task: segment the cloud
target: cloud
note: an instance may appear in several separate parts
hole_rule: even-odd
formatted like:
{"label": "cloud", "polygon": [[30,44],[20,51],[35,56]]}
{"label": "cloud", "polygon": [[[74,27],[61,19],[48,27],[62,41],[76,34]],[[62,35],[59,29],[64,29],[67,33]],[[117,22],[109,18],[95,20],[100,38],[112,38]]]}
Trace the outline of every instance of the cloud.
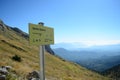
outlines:
{"label": "cloud", "polygon": [[94,40],[92,41],[81,41],[81,43],[83,43],[88,46],[103,45],[107,45],[120,44],[120,40]]}

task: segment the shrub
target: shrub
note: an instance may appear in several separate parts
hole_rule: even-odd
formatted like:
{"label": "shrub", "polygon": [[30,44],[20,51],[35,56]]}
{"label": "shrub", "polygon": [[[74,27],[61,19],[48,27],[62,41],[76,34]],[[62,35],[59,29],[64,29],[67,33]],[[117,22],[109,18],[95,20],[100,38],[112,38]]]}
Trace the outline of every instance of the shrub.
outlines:
{"label": "shrub", "polygon": [[12,58],[12,60],[20,62],[23,61],[20,59],[22,58],[17,55],[14,55]]}

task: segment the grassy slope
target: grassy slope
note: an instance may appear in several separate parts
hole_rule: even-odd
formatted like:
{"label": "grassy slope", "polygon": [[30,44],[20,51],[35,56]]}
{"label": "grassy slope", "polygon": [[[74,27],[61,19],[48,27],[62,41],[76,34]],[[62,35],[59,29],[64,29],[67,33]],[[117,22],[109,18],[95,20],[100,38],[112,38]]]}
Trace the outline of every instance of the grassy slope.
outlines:
{"label": "grassy slope", "polygon": [[[34,70],[39,70],[39,48],[36,46],[29,46],[28,41],[25,39],[19,36],[12,31],[9,30],[3,33],[0,32],[0,66],[7,65],[12,66],[15,70],[17,75],[23,77],[24,77],[30,72]],[[59,58],[49,54],[48,55],[46,51],[45,54],[45,67],[46,71],[45,71],[47,79],[53,80],[54,77],[57,80],[109,80],[109,79],[102,76],[98,74],[88,70],[82,67],[77,65],[70,62],[65,61]],[[11,57],[15,55],[16,54],[22,58],[22,62],[17,62],[12,60]]]}

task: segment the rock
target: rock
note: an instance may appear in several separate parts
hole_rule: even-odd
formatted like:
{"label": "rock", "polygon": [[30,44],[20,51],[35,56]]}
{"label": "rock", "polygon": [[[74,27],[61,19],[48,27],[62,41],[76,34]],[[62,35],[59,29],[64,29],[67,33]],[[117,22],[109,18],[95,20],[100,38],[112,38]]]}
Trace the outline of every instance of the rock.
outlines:
{"label": "rock", "polygon": [[10,66],[1,66],[0,69],[0,80],[6,80],[6,76],[10,73],[8,71],[13,67]]}
{"label": "rock", "polygon": [[3,31],[5,30],[4,24],[2,20],[0,20],[0,30]]}
{"label": "rock", "polygon": [[38,71],[33,71],[32,74],[33,77],[36,78],[40,78],[39,73]]}
{"label": "rock", "polygon": [[50,45],[45,45],[45,50],[51,54],[54,55],[55,54],[53,50],[51,49]]}
{"label": "rock", "polygon": [[7,75],[9,73],[5,66],[2,66],[0,69],[0,74],[5,75]]}
{"label": "rock", "polygon": [[30,80],[41,80],[38,78],[33,78]]}
{"label": "rock", "polygon": [[9,27],[19,35],[25,38],[26,39],[30,38],[29,37],[29,35],[18,28],[16,27]]}
{"label": "rock", "polygon": [[0,21],[0,31],[4,31],[3,32],[10,29],[9,26],[8,26],[5,24],[4,23],[1,19]]}
{"label": "rock", "polygon": [[6,80],[6,75],[0,75],[0,80]]}
{"label": "rock", "polygon": [[33,71],[31,72],[26,76],[28,80],[39,80],[40,76],[38,75],[40,75],[38,71]]}
{"label": "rock", "polygon": [[5,67],[8,71],[12,69],[12,67],[10,66],[5,66]]}

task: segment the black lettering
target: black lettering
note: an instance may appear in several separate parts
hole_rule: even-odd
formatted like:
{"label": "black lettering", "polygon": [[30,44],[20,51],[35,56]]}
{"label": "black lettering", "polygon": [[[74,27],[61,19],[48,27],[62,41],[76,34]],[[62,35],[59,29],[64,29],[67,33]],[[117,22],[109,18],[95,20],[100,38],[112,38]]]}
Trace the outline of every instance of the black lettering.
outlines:
{"label": "black lettering", "polygon": [[33,34],[41,36],[43,34],[39,33],[33,33]]}
{"label": "black lettering", "polygon": [[45,31],[47,30],[41,28],[37,28],[33,27],[33,30]]}

